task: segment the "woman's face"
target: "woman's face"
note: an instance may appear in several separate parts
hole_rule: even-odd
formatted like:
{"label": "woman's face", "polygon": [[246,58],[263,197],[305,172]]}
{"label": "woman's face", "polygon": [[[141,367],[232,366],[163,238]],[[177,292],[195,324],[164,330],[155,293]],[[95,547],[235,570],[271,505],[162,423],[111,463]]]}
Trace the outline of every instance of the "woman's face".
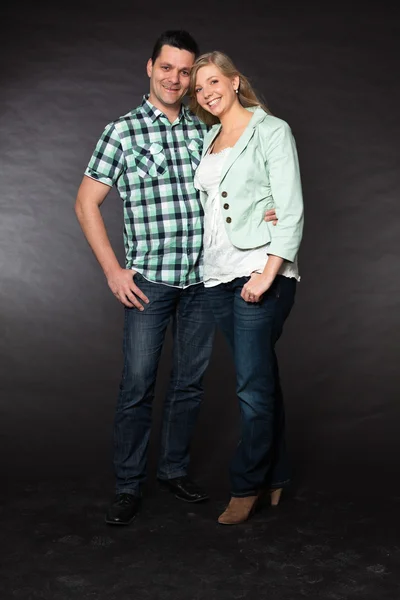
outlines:
{"label": "woman's face", "polygon": [[197,101],[202,108],[219,118],[227,112],[237,100],[237,95],[235,91],[238,87],[239,81],[239,77],[229,78],[222,74],[219,68],[212,64],[199,68],[196,77],[195,93]]}

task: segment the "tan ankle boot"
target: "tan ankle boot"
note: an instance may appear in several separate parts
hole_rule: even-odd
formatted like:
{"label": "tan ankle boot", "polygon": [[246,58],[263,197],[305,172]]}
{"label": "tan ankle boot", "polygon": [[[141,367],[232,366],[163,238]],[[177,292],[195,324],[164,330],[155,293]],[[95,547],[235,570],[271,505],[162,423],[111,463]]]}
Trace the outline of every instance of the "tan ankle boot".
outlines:
{"label": "tan ankle boot", "polygon": [[232,497],[225,511],[218,517],[218,523],[226,525],[232,525],[241,523],[247,520],[253,512],[255,508],[258,497],[257,495],[240,498],[236,497]]}

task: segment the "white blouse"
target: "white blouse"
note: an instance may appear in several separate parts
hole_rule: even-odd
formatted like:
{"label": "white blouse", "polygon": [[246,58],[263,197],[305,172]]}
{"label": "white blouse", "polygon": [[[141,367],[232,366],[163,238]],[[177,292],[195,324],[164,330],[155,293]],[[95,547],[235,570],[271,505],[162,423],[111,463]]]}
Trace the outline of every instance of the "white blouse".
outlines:
{"label": "white blouse", "polygon": [[[205,214],[204,219],[204,287],[211,287],[222,283],[226,283],[238,277],[249,276],[253,271],[262,272],[268,259],[268,244],[254,249],[243,250],[233,246],[228,237],[221,212],[221,204],[218,191],[223,164],[231,149],[229,146],[220,152],[205,155],[201,161],[195,173],[195,188],[207,193],[207,200],[204,209]],[[284,261],[280,269],[279,274],[300,280],[296,258],[295,262]]]}

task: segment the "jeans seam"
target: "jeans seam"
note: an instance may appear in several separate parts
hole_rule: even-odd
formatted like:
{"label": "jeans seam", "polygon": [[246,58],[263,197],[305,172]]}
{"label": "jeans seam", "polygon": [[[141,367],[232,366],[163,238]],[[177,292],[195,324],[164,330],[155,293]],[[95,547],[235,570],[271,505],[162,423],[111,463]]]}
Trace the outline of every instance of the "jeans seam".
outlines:
{"label": "jeans seam", "polygon": [[289,479],[291,478],[287,478],[287,479],[279,481],[275,481],[271,483],[269,487],[271,490],[279,488],[289,484],[291,480]]}
{"label": "jeans seam", "polygon": [[[180,381],[179,380],[180,349],[179,338],[179,328],[180,324],[179,315],[179,311],[177,307],[176,312],[176,327],[175,338],[173,341],[174,347],[176,344],[176,352],[177,354],[176,363],[173,364],[173,368],[176,367],[177,371],[177,375],[176,382]],[[168,454],[169,448],[170,422],[170,414],[168,414],[168,417],[165,432],[165,440],[163,456],[163,463],[166,459]],[[173,398],[175,398],[176,392],[176,385],[173,391]],[[172,410],[173,402],[170,402],[170,411]],[[166,473],[171,474],[167,470]]]}
{"label": "jeans seam", "polygon": [[140,489],[138,487],[137,489],[131,488],[118,487],[116,490],[116,494],[129,494],[137,497],[141,497]]}
{"label": "jeans seam", "polygon": [[255,490],[250,490],[252,491],[244,492],[231,492],[231,496],[234,497],[240,498],[245,497],[255,496],[259,493]]}
{"label": "jeans seam", "polygon": [[160,477],[158,474],[157,478],[162,481],[168,481],[172,479],[183,477],[187,475],[186,471],[185,471],[181,469],[180,470],[174,471],[170,473],[168,473],[168,477]]}

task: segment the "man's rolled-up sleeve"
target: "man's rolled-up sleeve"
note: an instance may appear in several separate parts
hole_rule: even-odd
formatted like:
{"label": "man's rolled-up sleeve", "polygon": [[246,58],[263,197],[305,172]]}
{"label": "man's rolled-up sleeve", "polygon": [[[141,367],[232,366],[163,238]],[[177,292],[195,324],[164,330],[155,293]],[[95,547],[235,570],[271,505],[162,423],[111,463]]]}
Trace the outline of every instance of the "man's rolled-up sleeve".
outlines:
{"label": "man's rolled-up sleeve", "polygon": [[125,158],[119,135],[115,128],[114,124],[110,123],[105,129],[98,142],[84,174],[89,177],[111,187],[113,186],[125,168]]}

